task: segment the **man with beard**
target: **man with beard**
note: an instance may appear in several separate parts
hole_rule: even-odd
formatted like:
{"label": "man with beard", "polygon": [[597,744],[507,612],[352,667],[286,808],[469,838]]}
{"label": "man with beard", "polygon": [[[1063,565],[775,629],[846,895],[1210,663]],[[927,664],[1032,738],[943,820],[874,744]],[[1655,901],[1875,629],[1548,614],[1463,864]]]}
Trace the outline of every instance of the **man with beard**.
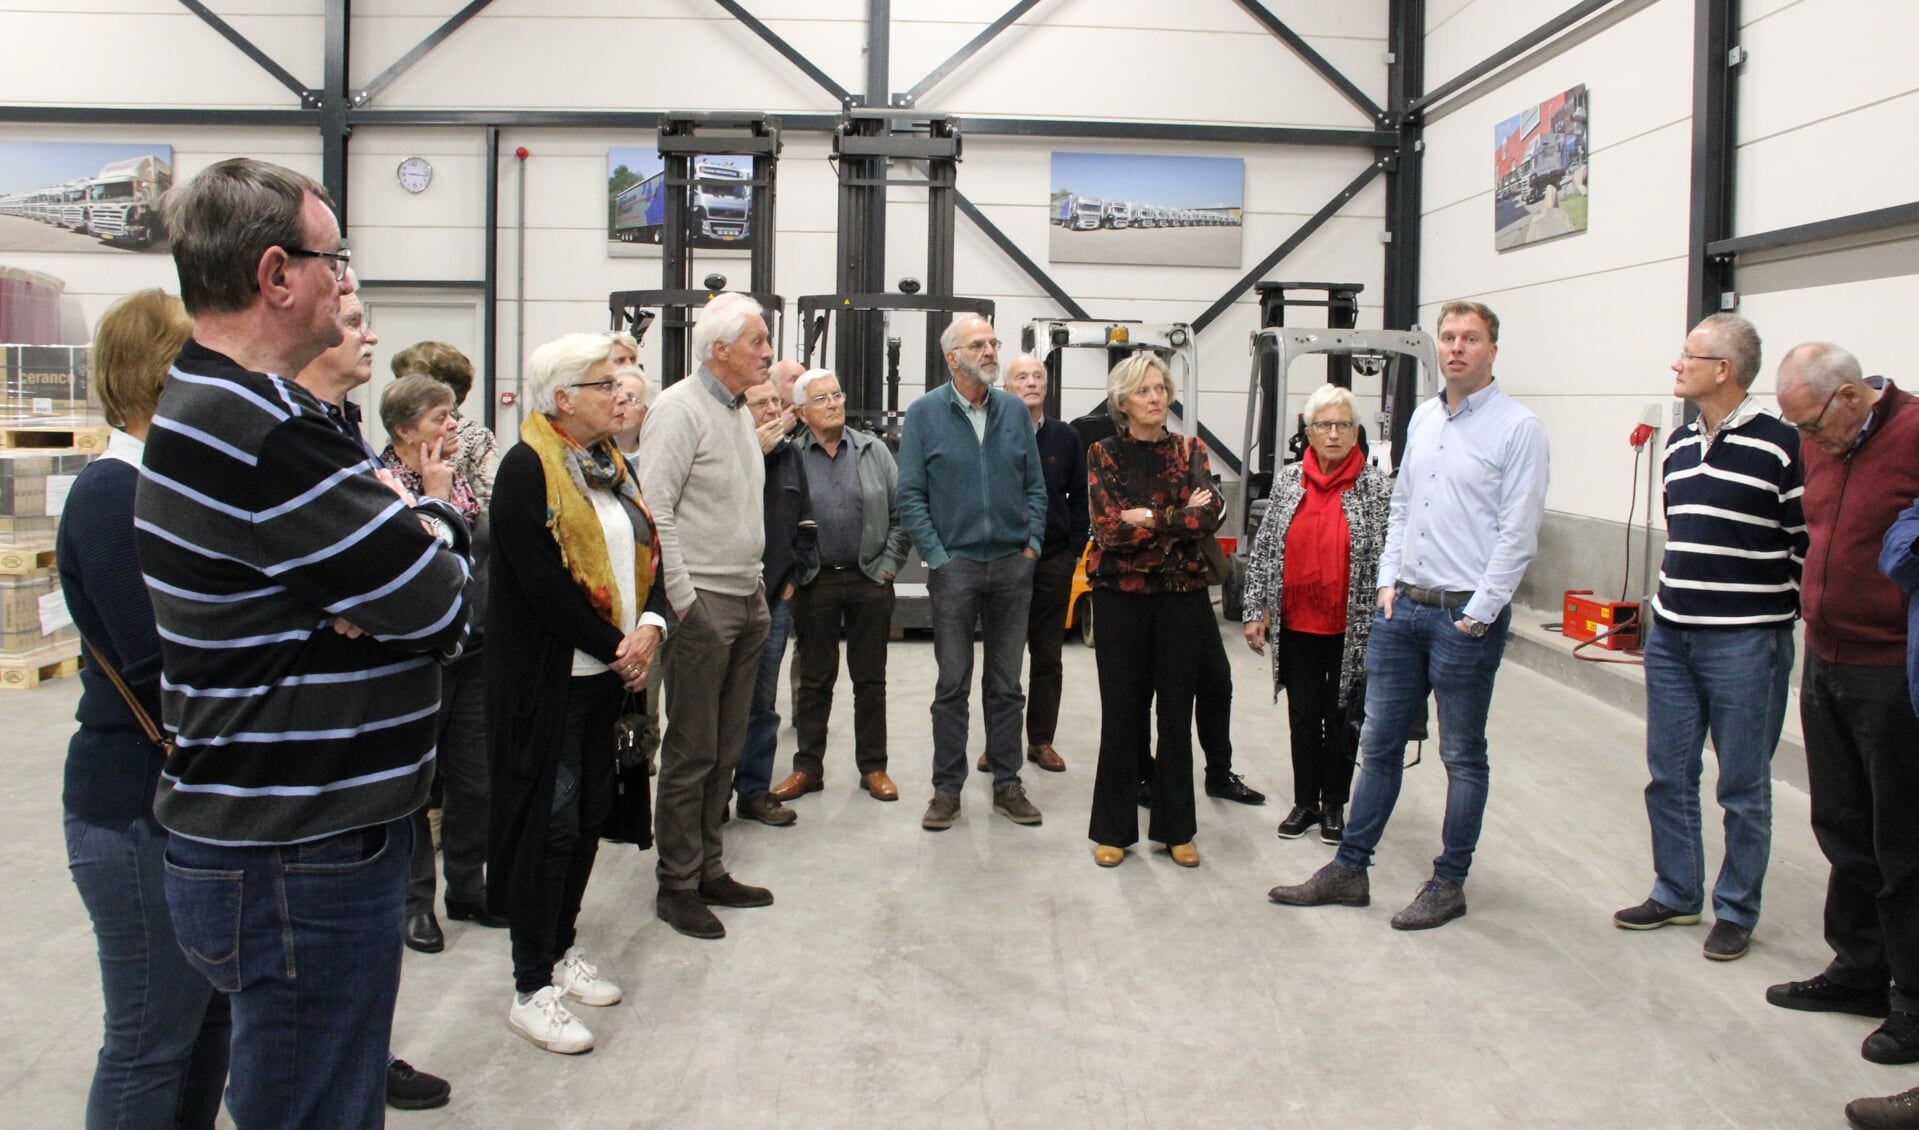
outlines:
{"label": "man with beard", "polygon": [[1023,697],[1020,676],[1035,564],[1045,540],[1048,505],[1045,479],[1030,417],[1020,399],[995,387],[999,378],[992,324],[976,315],[962,314],[942,334],[941,344],[951,375],[950,383],[919,398],[907,410],[899,452],[899,518],[927,565],[938,677],[931,713],[934,742],[933,795],[921,823],[927,831],[943,831],[957,822],[968,765],[965,757],[976,626],[983,639],[985,654],[986,757],[993,777],[993,809],[1018,824],[1038,825],[1042,815],[1026,796],[1020,779]]}

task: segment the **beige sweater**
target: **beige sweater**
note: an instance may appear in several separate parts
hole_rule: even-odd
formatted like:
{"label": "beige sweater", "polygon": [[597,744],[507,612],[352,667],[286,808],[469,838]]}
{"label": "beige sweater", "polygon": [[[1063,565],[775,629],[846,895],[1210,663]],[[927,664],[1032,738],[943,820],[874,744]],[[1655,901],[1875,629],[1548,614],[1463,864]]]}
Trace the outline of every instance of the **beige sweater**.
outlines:
{"label": "beige sweater", "polygon": [[759,584],[764,543],[763,506],[764,464],[748,411],[721,403],[712,390],[717,385],[703,367],[660,394],[650,408],[642,428],[636,461],[642,494],[656,522],[667,598],[676,611],[683,612],[693,601],[696,589],[738,596],[751,595]]}

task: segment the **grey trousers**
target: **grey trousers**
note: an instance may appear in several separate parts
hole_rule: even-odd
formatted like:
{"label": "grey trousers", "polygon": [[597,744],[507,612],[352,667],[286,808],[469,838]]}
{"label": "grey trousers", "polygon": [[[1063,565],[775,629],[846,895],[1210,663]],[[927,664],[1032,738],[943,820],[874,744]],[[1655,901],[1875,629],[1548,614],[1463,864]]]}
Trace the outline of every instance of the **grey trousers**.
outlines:
{"label": "grey trousers", "polygon": [[722,817],[731,792],[731,781],[744,740],[757,670],[771,621],[762,590],[744,598],[697,589],[695,602],[683,614],[664,662],[666,729],[662,743],[654,816],[658,882],[662,889],[694,889],[699,882],[724,877]]}

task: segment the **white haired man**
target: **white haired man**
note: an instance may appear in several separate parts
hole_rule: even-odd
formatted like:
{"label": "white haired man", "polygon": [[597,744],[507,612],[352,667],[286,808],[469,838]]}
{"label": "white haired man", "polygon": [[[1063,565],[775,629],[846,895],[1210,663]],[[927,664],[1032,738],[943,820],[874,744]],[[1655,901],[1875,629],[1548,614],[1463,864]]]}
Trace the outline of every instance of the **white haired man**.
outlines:
{"label": "white haired man", "polygon": [[665,591],[678,621],[665,662],[667,732],[663,740],[655,806],[658,891],[655,912],[678,932],[696,938],[723,938],[724,927],[708,906],[753,907],[771,905],[772,892],[740,883],[726,872],[721,827],[735,767],[744,743],[755,678],[771,622],[761,576],[765,534],[762,522],[739,520],[761,509],[765,472],[759,439],[745,407],[747,389],[766,381],[773,357],[768,330],[757,302],[730,292],[708,303],[692,333],[695,373],[662,392],[648,411],[636,460],[644,496],[657,524]]}

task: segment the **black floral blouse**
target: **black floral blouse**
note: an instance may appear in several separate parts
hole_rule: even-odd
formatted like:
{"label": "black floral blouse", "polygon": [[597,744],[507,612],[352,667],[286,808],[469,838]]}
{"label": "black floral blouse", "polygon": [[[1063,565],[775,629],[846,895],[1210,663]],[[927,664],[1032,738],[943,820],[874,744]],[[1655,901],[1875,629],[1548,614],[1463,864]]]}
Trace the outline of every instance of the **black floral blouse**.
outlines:
{"label": "black floral blouse", "polygon": [[[1136,593],[1203,591],[1207,585],[1201,539],[1215,533],[1224,515],[1224,502],[1212,478],[1203,441],[1173,433],[1155,441],[1140,441],[1123,431],[1092,446],[1088,451],[1089,507],[1093,544],[1086,564],[1089,586]],[[1124,510],[1151,507],[1157,520],[1152,528],[1136,527],[1119,517]],[[1188,499],[1201,488],[1213,490],[1213,500],[1204,507],[1189,507]]]}

